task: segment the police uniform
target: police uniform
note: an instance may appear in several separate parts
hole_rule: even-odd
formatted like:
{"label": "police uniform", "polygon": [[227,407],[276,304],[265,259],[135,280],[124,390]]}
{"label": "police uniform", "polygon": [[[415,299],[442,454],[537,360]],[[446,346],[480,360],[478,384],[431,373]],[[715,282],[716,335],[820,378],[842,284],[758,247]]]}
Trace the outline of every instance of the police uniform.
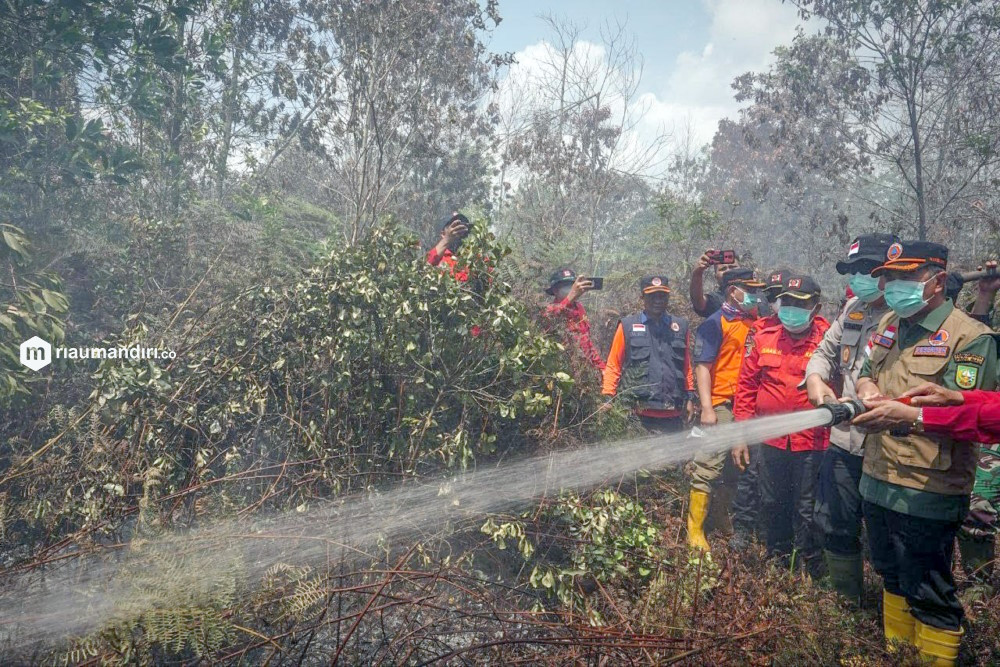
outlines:
{"label": "police uniform", "polygon": [[[828,574],[835,589],[850,600],[859,601],[863,587],[863,561],[861,545],[862,507],[859,485],[862,471],[864,432],[845,422],[831,428],[829,447],[820,466],[814,518],[823,545]],[[839,396],[856,399],[856,383],[868,354],[868,343],[881,319],[889,310],[880,295],[874,302],[852,297],[828,330],[807,365],[806,377],[816,374],[828,385],[842,384]],[[899,240],[891,234],[868,234],[854,239],[849,248],[846,260],[837,263],[837,270],[841,275],[865,273],[882,264],[889,246]]]}
{"label": "police uniform", "polygon": [[[617,326],[603,376],[603,394],[609,396],[619,394],[634,402],[637,416],[648,430],[659,432],[675,432],[682,429],[687,401],[692,400],[694,388],[690,352],[689,327],[686,319],[666,313],[655,321],[643,311],[622,319]],[[670,294],[668,278],[662,275],[646,276],[639,283],[643,295],[658,292]]]}
{"label": "police uniform", "polygon": [[[925,656],[935,656],[952,665],[960,642],[963,610],[957,596],[951,567],[955,536],[967,513],[975,479],[978,445],[922,433],[918,423],[913,430],[870,433],[865,437],[863,471],[860,485],[872,563],[884,580],[884,622],[887,637],[915,643]],[[904,319],[891,312],[881,320],[860,377],[874,380],[883,396],[897,396],[928,381],[959,390],[997,388],[997,346],[989,329],[955,308],[949,299],[932,310]],[[885,271],[918,271],[927,265],[947,268],[947,247],[922,241],[903,241],[889,247],[886,263],[872,272],[873,277]]]}

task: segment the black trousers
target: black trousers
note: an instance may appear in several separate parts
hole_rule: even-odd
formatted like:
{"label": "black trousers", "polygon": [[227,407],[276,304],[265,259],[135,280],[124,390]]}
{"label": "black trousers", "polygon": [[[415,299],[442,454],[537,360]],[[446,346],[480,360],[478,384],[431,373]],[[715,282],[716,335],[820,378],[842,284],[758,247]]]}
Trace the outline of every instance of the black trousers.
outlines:
{"label": "black trousers", "polygon": [[862,471],[863,457],[851,454],[839,447],[831,445],[825,452],[820,468],[815,509],[815,520],[824,548],[837,555],[851,556],[861,553],[862,503],[859,487]]}
{"label": "black trousers", "polygon": [[682,417],[674,417],[662,418],[639,415],[640,422],[644,429],[648,431],[652,434],[664,434],[677,433],[683,430],[684,426],[684,421]]}
{"label": "black trousers", "polygon": [[765,445],[749,445],[750,462],[746,469],[739,473],[736,490],[731,506],[731,517],[734,531],[749,536],[757,530],[761,499],[759,486],[760,478],[761,455],[760,451]]}
{"label": "black trousers", "polygon": [[867,524],[872,565],[883,578],[885,590],[907,598],[913,616],[924,623],[941,629],[958,630],[964,614],[963,608],[957,597],[955,583],[952,573],[954,541],[962,521],[942,521],[919,518],[889,510],[864,500],[863,505],[864,518]]}
{"label": "black trousers", "polygon": [[760,486],[761,506],[764,516],[768,552],[772,555],[786,556],[792,553],[794,549],[806,564],[818,562],[819,548],[813,517],[814,513],[815,491],[819,468],[824,453],[820,451],[805,451],[797,452],[779,449],[765,444],[761,448]]}

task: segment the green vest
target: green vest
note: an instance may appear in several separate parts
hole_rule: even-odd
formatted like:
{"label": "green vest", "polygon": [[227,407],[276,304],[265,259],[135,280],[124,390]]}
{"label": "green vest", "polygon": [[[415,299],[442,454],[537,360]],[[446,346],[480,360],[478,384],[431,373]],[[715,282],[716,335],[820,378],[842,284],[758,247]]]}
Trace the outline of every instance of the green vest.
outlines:
{"label": "green vest", "polygon": [[[882,432],[868,434],[865,439],[863,472],[873,478],[908,488],[946,495],[965,495],[971,492],[975,476],[978,447],[975,443],[956,441],[946,436]],[[941,384],[947,368],[955,353],[983,334],[991,333],[989,328],[954,308],[937,332],[930,332],[915,343],[905,347],[895,339],[900,318],[890,311],[882,320],[873,339],[870,361],[871,377],[885,396],[895,397],[926,382]],[[891,347],[885,346],[891,340]]]}

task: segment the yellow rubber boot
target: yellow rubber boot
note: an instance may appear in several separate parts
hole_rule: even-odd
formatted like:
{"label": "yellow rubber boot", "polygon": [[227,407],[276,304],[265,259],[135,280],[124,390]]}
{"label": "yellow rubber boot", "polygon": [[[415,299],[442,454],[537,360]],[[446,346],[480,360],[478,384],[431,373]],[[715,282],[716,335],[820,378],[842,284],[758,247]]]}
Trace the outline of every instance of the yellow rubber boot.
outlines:
{"label": "yellow rubber boot", "polygon": [[891,640],[903,641],[915,645],[915,625],[916,619],[911,615],[908,603],[904,597],[883,590],[883,611],[884,631],[887,642],[891,645]]}
{"label": "yellow rubber boot", "polygon": [[938,667],[953,667],[956,663],[964,630],[960,628],[956,631],[941,629],[923,623],[918,620],[916,624],[916,642],[925,666]]}
{"label": "yellow rubber boot", "polygon": [[708,551],[710,548],[704,533],[704,523],[708,513],[710,495],[702,490],[691,489],[687,520],[688,540],[689,546]]}

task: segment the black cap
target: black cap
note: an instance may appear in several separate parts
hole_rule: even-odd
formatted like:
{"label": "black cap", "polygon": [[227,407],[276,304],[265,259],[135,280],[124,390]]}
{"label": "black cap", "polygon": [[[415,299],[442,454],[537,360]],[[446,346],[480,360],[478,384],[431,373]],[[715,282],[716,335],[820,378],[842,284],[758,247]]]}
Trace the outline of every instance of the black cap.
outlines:
{"label": "black cap", "polygon": [[544,291],[550,295],[554,295],[556,288],[562,284],[575,282],[577,275],[571,268],[563,266],[557,269],[552,273],[549,279],[549,287]]}
{"label": "black cap", "polygon": [[789,296],[798,299],[809,299],[813,297],[817,297],[821,295],[821,289],[818,283],[810,276],[798,273],[791,273],[787,278],[784,285],[784,290],[778,297]]}
{"label": "black cap", "polygon": [[765,280],[766,285],[764,289],[765,292],[770,292],[782,290],[787,279],[791,272],[789,268],[779,268],[768,274]]}
{"label": "black cap", "polygon": [[742,287],[763,288],[766,284],[758,280],[753,270],[745,267],[737,267],[728,270],[723,273],[720,279],[720,289],[724,292],[729,286],[734,285]]}
{"label": "black cap", "polygon": [[958,296],[964,286],[964,279],[962,276],[961,272],[953,271],[949,273],[948,271],[945,289],[945,293],[946,297],[954,301]]}
{"label": "black cap", "polygon": [[471,226],[469,219],[467,216],[459,212],[455,212],[444,220],[441,225],[441,229],[445,228],[454,221],[457,220],[467,227]]}
{"label": "black cap", "polygon": [[670,293],[669,280],[666,275],[658,274],[643,277],[640,281],[640,289],[643,294],[648,294],[656,292],[661,292]]}
{"label": "black cap", "polygon": [[947,268],[948,248],[941,244],[931,242],[914,240],[905,240],[891,244],[887,250],[884,263],[871,271],[871,276],[877,276],[887,270],[911,272],[919,270],[927,266],[937,266],[943,269]]}
{"label": "black cap", "polygon": [[846,260],[837,262],[836,269],[841,275],[860,272],[869,273],[876,267],[881,265],[885,262],[887,251],[892,244],[899,243],[900,239],[893,234],[878,233],[861,235],[854,239],[849,248]]}

